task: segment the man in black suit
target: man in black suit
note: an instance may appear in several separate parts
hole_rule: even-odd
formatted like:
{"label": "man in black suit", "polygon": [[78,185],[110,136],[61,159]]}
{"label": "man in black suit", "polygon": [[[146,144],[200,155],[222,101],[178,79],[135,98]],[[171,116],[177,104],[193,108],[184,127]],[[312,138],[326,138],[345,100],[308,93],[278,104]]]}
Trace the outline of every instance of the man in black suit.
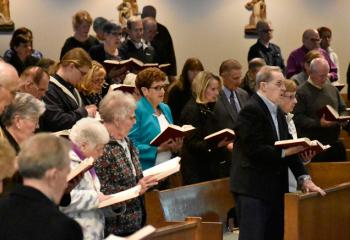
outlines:
{"label": "man in black suit", "polygon": [[70,170],[70,159],[69,157],[70,145],[67,140],[46,133],[42,133],[34,136],[29,139],[21,146],[21,150],[18,156],[18,161],[19,171],[23,178],[23,185],[18,185],[10,195],[0,200],[0,215],[2,220],[0,222],[0,239],[7,240],[75,240],[84,239],[80,225],[60,212],[57,206],[67,185],[67,176]]}
{"label": "man in black suit", "polygon": [[238,219],[240,230],[239,240],[283,240],[284,226],[284,193],[288,192],[288,168],[289,166],[304,191],[315,191],[326,194],[312,182],[297,154],[304,149],[298,146],[285,149],[279,149],[274,146],[275,141],[290,138],[286,121],[282,112],[277,105],[284,93],[285,89],[283,81],[284,77],[279,67],[266,66],[261,69],[257,75],[257,81],[258,91],[251,98],[239,114],[235,130],[237,137],[233,152],[233,159],[231,171],[231,190],[234,194],[236,202]]}
{"label": "man in black suit", "polygon": [[[215,126],[215,132],[226,128],[234,129],[237,119],[239,111],[244,107],[249,98],[249,96],[245,90],[238,88],[241,82],[242,68],[241,64],[237,61],[233,59],[229,59],[222,62],[220,66],[219,73],[223,80],[223,90],[221,90],[217,101],[214,110],[214,114],[215,120],[213,125]],[[232,159],[232,152],[233,142],[226,147],[218,148],[218,155],[220,152],[220,168],[222,172],[221,175],[222,177],[229,176],[230,167]]]}

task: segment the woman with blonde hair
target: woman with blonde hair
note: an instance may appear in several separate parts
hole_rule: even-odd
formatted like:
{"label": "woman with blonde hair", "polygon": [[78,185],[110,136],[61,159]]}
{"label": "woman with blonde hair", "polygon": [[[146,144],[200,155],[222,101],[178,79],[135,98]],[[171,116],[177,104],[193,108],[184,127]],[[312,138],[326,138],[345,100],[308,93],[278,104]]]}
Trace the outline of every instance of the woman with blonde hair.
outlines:
{"label": "woman with blonde hair", "polygon": [[76,87],[83,79],[83,78],[89,71],[91,67],[91,59],[87,52],[80,48],[74,48],[66,53],[58,64],[58,69],[55,75],[51,76],[50,79],[48,90],[43,98],[47,108],[40,120],[40,128],[44,131],[59,131],[69,129],[80,119],[88,116],[93,117],[95,116],[97,107],[93,104],[89,105],[84,105],[81,97]]}
{"label": "woman with blonde hair", "polygon": [[69,50],[76,48],[82,48],[86,51],[88,52],[92,46],[100,44],[99,43],[99,41],[94,37],[90,35],[89,36],[89,31],[92,24],[92,18],[88,12],[84,10],[81,10],[74,14],[72,18],[72,22],[74,34],[71,37],[67,38],[62,48],[60,56],[60,60]]}
{"label": "woman with blonde hair", "polygon": [[92,61],[92,66],[88,73],[83,77],[82,81],[78,83],[76,87],[80,94],[82,98],[83,104],[88,105],[93,104],[98,105],[102,98],[102,89],[105,82],[106,71],[100,63],[96,61]]}
{"label": "woman with blonde hair", "polygon": [[231,142],[224,140],[215,145],[208,144],[204,139],[204,137],[216,130],[215,125],[213,110],[219,94],[219,92],[222,88],[222,80],[217,76],[207,71],[202,71],[195,77],[192,83],[192,89],[194,98],[189,100],[185,106],[181,114],[181,124],[188,124],[194,126],[196,129],[186,136],[183,143],[181,165],[182,169],[183,181],[186,184],[196,183],[215,179],[221,177],[219,166],[219,159],[216,158],[219,148],[224,147]]}

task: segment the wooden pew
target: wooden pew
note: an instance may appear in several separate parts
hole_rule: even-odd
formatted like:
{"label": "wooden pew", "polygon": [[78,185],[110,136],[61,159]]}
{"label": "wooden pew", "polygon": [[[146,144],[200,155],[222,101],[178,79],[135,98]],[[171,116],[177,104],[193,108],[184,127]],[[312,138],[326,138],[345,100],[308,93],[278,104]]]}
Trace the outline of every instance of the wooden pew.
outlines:
{"label": "wooden pew", "polygon": [[178,240],[182,239],[197,240],[222,240],[222,227],[220,223],[201,222],[203,221],[200,217],[187,217],[184,222],[165,222],[163,227],[159,228],[149,237],[144,239],[151,240]]}
{"label": "wooden pew", "polygon": [[323,197],[316,193],[309,193],[303,194],[299,193],[290,193],[285,195],[285,233],[284,240],[348,240],[350,239],[350,206],[349,202],[350,198],[350,182],[348,182],[326,189],[327,195]]}
{"label": "wooden pew", "polygon": [[147,223],[156,227],[161,225],[162,222],[169,221],[180,221],[189,216],[201,217],[203,221],[214,222],[220,222],[225,223],[226,221],[228,211],[234,206],[233,197],[229,189],[229,178],[225,178],[216,180],[190,185],[180,187],[162,191],[155,191],[146,193],[145,197],[147,217]]}
{"label": "wooden pew", "polygon": [[[350,162],[348,161],[346,162],[331,162],[311,163],[307,165],[306,166],[312,178],[316,185],[320,186],[321,188],[325,188],[337,185],[341,183],[348,182],[350,181]],[[350,203],[350,198],[349,201]]]}

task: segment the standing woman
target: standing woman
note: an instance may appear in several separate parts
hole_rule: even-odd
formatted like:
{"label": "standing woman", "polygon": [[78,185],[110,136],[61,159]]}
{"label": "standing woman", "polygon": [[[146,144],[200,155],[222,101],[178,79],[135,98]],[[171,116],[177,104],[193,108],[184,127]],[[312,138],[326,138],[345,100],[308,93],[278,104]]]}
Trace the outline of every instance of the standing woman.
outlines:
{"label": "standing woman", "polygon": [[84,76],[82,81],[77,84],[77,89],[79,92],[81,96],[82,100],[85,105],[89,105],[93,104],[97,106],[101,100],[102,98],[102,89],[105,82],[106,71],[105,70],[101,64],[96,61],[92,61],[92,66],[88,73]]}
{"label": "standing woman", "polygon": [[[120,91],[114,91],[108,93],[102,100],[99,106],[99,112],[110,137],[110,140],[104,149],[103,154],[96,162],[95,167],[97,175],[101,183],[101,191],[105,194],[112,194],[129,189],[137,185],[141,185],[141,196],[148,188],[157,184],[156,180],[151,176],[143,177],[137,149],[127,136],[131,128],[135,122],[135,110],[136,104],[134,99],[130,94],[126,94]],[[105,235],[112,234],[120,236],[127,236],[133,233],[143,227],[145,223],[146,215],[143,196],[139,197],[113,207],[121,207],[121,209],[116,208],[116,216],[106,216],[106,220]]]}
{"label": "standing woman", "polygon": [[90,48],[95,45],[99,45],[99,41],[94,37],[89,35],[89,31],[92,24],[92,19],[90,15],[87,11],[81,10],[83,11],[79,11],[73,16],[72,21],[73,28],[74,32],[73,36],[67,38],[62,48],[60,56],[60,59],[70,50],[74,48],[82,48],[86,51],[89,52]]}
{"label": "standing woman", "polygon": [[224,140],[213,146],[209,145],[203,138],[214,131],[214,117],[213,110],[219,94],[219,92],[222,88],[222,82],[220,78],[209,72],[204,71],[197,74],[192,84],[192,90],[195,98],[190,99],[184,108],[181,114],[181,124],[188,124],[197,128],[185,137],[182,152],[182,162],[181,166],[182,170],[183,180],[184,184],[191,184],[215,179],[220,177],[219,164],[219,159],[215,158],[218,148],[223,147],[230,143],[230,142]]}
{"label": "standing woman", "polygon": [[[82,228],[84,237],[84,240],[100,240],[104,239],[104,225],[105,219],[102,210],[98,208],[100,201],[110,198],[100,192],[100,183],[95,171],[93,168],[84,173],[83,177],[75,188],[70,192],[71,198],[70,204],[66,207],[62,207],[60,210],[78,222]],[[70,132],[69,137],[72,143],[72,151],[70,152],[71,164],[71,168],[73,169],[79,166],[82,162],[90,157],[96,159],[102,155],[105,144],[109,141],[109,135],[105,127],[98,120],[91,118],[83,118],[76,123],[72,128]]]}
{"label": "standing woman", "polygon": [[165,73],[157,68],[148,68],[138,73],[136,80],[136,86],[142,97],[137,103],[136,111],[136,122],[130,132],[129,136],[140,152],[140,160],[143,170],[147,169],[172,158],[172,152],[177,152],[182,147],[182,139],[171,139],[157,147],[150,145],[151,140],[168,127],[168,125],[173,123],[173,121],[170,109],[167,105],[163,103],[165,88]]}
{"label": "standing woman", "polygon": [[80,119],[88,116],[93,117],[95,116],[97,107],[93,104],[85,106],[78,91],[75,87],[80,83],[91,67],[91,58],[82,48],[74,48],[66,53],[59,62],[58,69],[54,75],[50,77],[50,80],[48,90],[43,98],[46,105],[46,111],[40,119],[40,129],[44,131],[50,131],[54,132],[69,129]]}
{"label": "standing woman", "polygon": [[[104,35],[104,42],[92,47],[89,52],[92,59],[97,61],[102,64],[106,60],[121,60],[118,48],[120,47],[121,41],[122,30],[120,26],[115,23],[111,22],[106,22],[103,26],[102,30]],[[115,83],[122,83],[126,75],[127,70],[124,66],[123,68],[113,69],[108,72],[107,78],[106,78],[108,85]]]}
{"label": "standing woman", "polygon": [[192,96],[192,91],[191,86],[192,82],[195,77],[199,72],[205,70],[200,60],[196,58],[190,58],[186,60],[186,61],[183,67],[182,72],[178,80],[175,81],[169,88],[168,98],[167,103],[170,107],[175,124],[179,124],[181,112],[183,108]]}

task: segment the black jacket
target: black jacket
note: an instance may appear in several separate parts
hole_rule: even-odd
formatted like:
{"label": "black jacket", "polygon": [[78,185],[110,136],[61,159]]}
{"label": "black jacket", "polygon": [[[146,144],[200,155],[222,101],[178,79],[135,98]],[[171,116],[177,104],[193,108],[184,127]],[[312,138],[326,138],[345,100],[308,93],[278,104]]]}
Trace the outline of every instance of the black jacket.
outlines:
{"label": "black jacket", "polygon": [[0,215],[2,220],[0,222],[0,239],[5,240],[75,240],[84,239],[80,225],[60,212],[55,204],[41,192],[33,188],[26,186],[18,186],[8,197],[0,200]]}
{"label": "black jacket", "polygon": [[[231,171],[231,190],[232,192],[257,198],[269,201],[280,200],[288,190],[288,165],[296,177],[296,178],[307,173],[304,166],[297,155],[281,158],[282,150],[274,146],[274,142],[278,140],[277,135],[271,115],[266,105],[258,95],[254,94],[250,99],[247,105],[240,112],[235,130],[237,137],[233,152],[233,157]],[[277,114],[279,129],[280,140],[291,138],[289,134],[285,116],[279,108]]]}

